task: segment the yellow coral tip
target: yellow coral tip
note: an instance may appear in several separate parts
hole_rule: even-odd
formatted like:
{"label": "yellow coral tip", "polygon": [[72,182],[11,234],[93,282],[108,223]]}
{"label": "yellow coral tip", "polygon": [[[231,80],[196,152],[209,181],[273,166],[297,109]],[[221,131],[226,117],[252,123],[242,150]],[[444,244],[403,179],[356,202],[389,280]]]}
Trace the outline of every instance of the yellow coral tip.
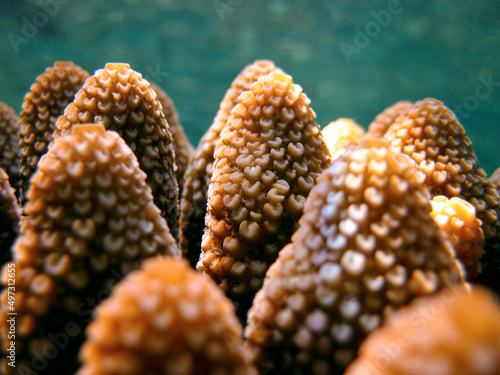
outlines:
{"label": "yellow coral tip", "polygon": [[72,62],[68,61],[57,61],[56,63],[55,61],[54,67],[61,67],[70,66],[74,66],[74,64]]}
{"label": "yellow coral tip", "polygon": [[286,74],[278,72],[273,72],[271,73],[270,73],[269,77],[276,81],[287,82],[285,83],[291,84],[292,82],[292,77]]}

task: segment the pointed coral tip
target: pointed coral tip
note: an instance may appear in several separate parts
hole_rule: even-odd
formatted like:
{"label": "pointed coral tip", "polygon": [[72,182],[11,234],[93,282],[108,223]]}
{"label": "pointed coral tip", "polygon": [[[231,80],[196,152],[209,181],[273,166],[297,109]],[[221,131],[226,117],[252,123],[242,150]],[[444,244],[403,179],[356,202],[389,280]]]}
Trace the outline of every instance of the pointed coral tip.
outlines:
{"label": "pointed coral tip", "polygon": [[274,80],[284,82],[290,84],[292,83],[292,78],[291,76],[281,72],[273,72],[268,75]]}
{"label": "pointed coral tip", "polygon": [[70,66],[74,66],[74,63],[70,61],[58,61],[54,63],[54,67],[61,67]]}
{"label": "pointed coral tip", "polygon": [[130,69],[130,65],[127,63],[108,63],[105,65],[105,69],[108,70],[117,70],[121,72],[124,69]]}

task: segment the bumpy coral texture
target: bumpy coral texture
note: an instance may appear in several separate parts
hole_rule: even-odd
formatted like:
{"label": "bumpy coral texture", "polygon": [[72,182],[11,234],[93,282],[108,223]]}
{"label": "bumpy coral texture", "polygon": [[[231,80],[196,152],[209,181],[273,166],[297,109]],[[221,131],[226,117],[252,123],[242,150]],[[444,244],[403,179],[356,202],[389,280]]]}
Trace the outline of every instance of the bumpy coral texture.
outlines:
{"label": "bumpy coral texture", "polygon": [[13,109],[4,103],[0,102],[0,166],[8,175],[11,186],[17,191],[19,187],[20,170],[19,135],[20,126],[19,123],[20,120]]}
{"label": "bumpy coral texture", "polygon": [[347,370],[345,375],[465,375],[500,375],[500,305],[490,291],[476,288],[470,294],[464,291],[446,290],[434,296],[419,299],[390,317],[386,325],[369,336],[360,349],[360,356]]}
{"label": "bumpy coral texture", "polygon": [[11,246],[17,235],[20,227],[21,216],[14,189],[11,186],[9,182],[9,177],[5,171],[0,167],[0,266],[11,259]]}
{"label": "bumpy coral texture", "polygon": [[360,344],[367,334],[380,326],[386,317],[418,296],[434,293],[446,286],[463,283],[460,270],[452,257],[452,248],[429,214],[431,207],[423,182],[424,176],[415,169],[405,155],[392,151],[383,139],[361,139],[358,147],[350,147],[323,173],[307,199],[299,229],[293,234],[292,242],[281,251],[277,260],[268,271],[263,287],[257,294],[250,310],[246,332],[248,353],[253,362],[261,368],[262,373],[325,374],[343,374],[339,367],[346,367],[355,357]]}
{"label": "bumpy coral texture", "polygon": [[233,306],[212,281],[195,272],[186,262],[178,260],[156,258],[145,262],[140,271],[134,272],[114,288],[112,295],[97,308],[95,318],[87,330],[87,340],[81,351],[82,367],[76,375],[94,375],[151,374],[202,375],[207,374],[256,375],[256,371],[245,360],[244,356],[241,324],[236,317]]}
{"label": "bumpy coral texture", "polygon": [[500,191],[500,167],[496,169],[490,177],[490,179],[498,191],[499,189]]}
{"label": "bumpy coral texture", "polygon": [[359,138],[363,136],[365,132],[363,128],[353,120],[348,118],[340,118],[335,121],[330,122],[329,124],[322,129],[323,136],[324,140],[328,147],[332,156],[334,157],[338,154],[344,151],[346,147],[357,144]]}
{"label": "bumpy coral texture", "polygon": [[29,181],[35,170],[40,157],[46,153],[48,144],[52,141],[56,122],[68,104],[72,102],[76,93],[82,86],[89,75],[86,71],[70,62],[56,62],[53,67],[47,68],[36,80],[25,97],[21,113],[20,128],[20,191],[19,198],[22,205],[26,204],[26,197],[29,186]]}
{"label": "bumpy coral texture", "polygon": [[432,196],[443,195],[449,198],[456,197],[462,198],[472,204],[476,210],[477,218],[481,220],[485,241],[481,263],[482,267],[476,281],[484,284],[500,293],[500,284],[497,277],[500,272],[500,200],[498,192],[479,164],[472,147],[471,142],[454,114],[440,101],[428,98],[418,102],[402,116],[397,119],[389,128],[384,137],[390,141],[392,147],[408,155],[415,161],[417,166],[426,176],[425,183],[430,189]]}
{"label": "bumpy coral texture", "polygon": [[162,211],[162,215],[167,220],[171,233],[176,237],[178,230],[178,189],[175,173],[176,169],[172,138],[167,121],[155,92],[150,86],[149,82],[143,79],[141,74],[131,69],[128,64],[112,63],[106,65],[104,69],[97,70],[85,83],[81,90],[77,94],[74,101],[67,108],[57,122],[57,129],[54,136],[68,133],[72,125],[80,123],[103,123],[108,130],[114,130],[122,137],[138,158],[141,168],[148,175],[147,182],[153,192],[155,203]]}
{"label": "bumpy coral texture", "polygon": [[173,101],[163,89],[157,85],[152,83],[151,86],[156,92],[158,99],[162,106],[172,137],[175,156],[175,161],[177,168],[175,174],[178,185],[179,195],[183,192],[183,178],[190,159],[194,154],[194,148],[186,135],[180,122],[178,113],[176,109]]}
{"label": "bumpy coral texture", "polygon": [[277,69],[272,61],[258,60],[248,66],[235,78],[223,99],[213,123],[201,139],[195,151],[195,155],[190,160],[185,176],[184,187],[181,200],[180,229],[179,241],[182,253],[194,266],[199,259],[201,251],[201,242],[205,225],[205,217],[207,209],[207,192],[213,170],[214,152],[216,144],[220,137],[220,133],[225,126],[233,108],[238,102],[238,96],[245,91],[262,76],[266,75]]}
{"label": "bumpy coral texture", "polygon": [[329,165],[330,155],[315,120],[315,114],[309,106],[310,101],[298,85],[293,84],[290,76],[275,72],[259,79],[250,89],[239,96],[239,104],[235,106],[214,152],[215,159],[212,180],[209,188],[206,227],[202,243],[203,252],[197,265],[197,269],[210,275],[236,304],[237,313],[244,318],[256,291],[260,288],[267,269],[273,263],[282,247],[288,243],[302,213],[305,200],[321,171]]}
{"label": "bumpy coral texture", "polygon": [[[112,284],[133,269],[137,269],[143,259],[158,255],[169,255],[180,257],[180,252],[164,218],[154,203],[152,193],[146,182],[146,175],[140,168],[136,156],[115,131],[105,131],[102,124],[74,125],[72,134],[56,138],[40,161],[33,177],[25,209],[27,217],[23,223],[20,236],[13,247],[16,272],[16,363],[18,371],[36,367],[40,373],[56,373],[70,370],[78,348],[79,333],[91,317],[92,307],[107,295]],[[74,335],[67,346],[55,347],[48,334],[55,335],[70,330]],[[2,296],[0,328],[4,339],[6,330],[7,294],[5,289]],[[4,352],[9,340],[2,340]],[[40,364],[39,353],[47,360]],[[52,362],[54,349],[59,353]],[[4,277],[1,281],[5,287],[8,280]],[[77,328],[67,327],[74,322]]]}
{"label": "bumpy coral texture", "polygon": [[480,270],[480,259],[482,252],[484,239],[481,227],[481,221],[477,219],[475,209],[471,204],[464,200],[457,197],[449,199],[444,196],[434,196],[431,202],[432,206],[431,216],[437,223],[440,229],[448,234],[456,253],[456,258],[461,262],[464,267],[466,281],[473,281]]}
{"label": "bumpy coral texture", "polygon": [[387,108],[381,113],[377,115],[374,121],[369,125],[367,134],[371,136],[376,138],[383,137],[388,129],[394,122],[397,118],[405,113],[409,109],[413,106],[413,103],[406,101],[399,101]]}

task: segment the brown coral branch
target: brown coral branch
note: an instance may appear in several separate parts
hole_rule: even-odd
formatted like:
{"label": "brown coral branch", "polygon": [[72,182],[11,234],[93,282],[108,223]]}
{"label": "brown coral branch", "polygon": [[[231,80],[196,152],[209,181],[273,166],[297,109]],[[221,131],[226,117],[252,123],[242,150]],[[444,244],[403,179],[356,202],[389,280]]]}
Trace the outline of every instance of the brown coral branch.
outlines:
{"label": "brown coral branch", "polygon": [[180,226],[179,242],[183,256],[187,258],[194,267],[201,256],[201,241],[205,225],[205,217],[207,209],[207,193],[213,169],[214,155],[215,146],[220,137],[220,133],[225,126],[233,108],[238,102],[239,95],[246,90],[262,76],[264,76],[277,69],[272,61],[258,60],[249,65],[235,78],[220,104],[220,107],[212,124],[201,139],[195,151],[195,155],[191,159],[185,174],[181,201]]}
{"label": "brown coral branch", "polygon": [[[25,209],[27,216],[23,224],[20,237],[13,247],[16,277],[15,292],[16,332],[16,371],[33,368],[40,374],[67,372],[74,363],[82,330],[90,318],[94,304],[107,295],[113,283],[132,270],[137,269],[143,259],[157,255],[171,255],[180,258],[180,252],[159,209],[154,204],[151,190],[146,182],[146,174],[140,169],[138,160],[130,149],[116,132],[105,130],[102,124],[73,125],[72,133],[56,138],[40,161],[32,180]],[[8,291],[6,287],[1,296],[0,330],[2,337],[2,352],[6,353],[10,340],[5,339],[7,333]],[[67,334],[69,324],[74,335],[63,347],[55,346],[53,336],[62,332]],[[0,365],[7,374],[14,369],[6,366],[5,357]],[[7,275],[4,271],[2,282],[4,288],[8,285]]]}
{"label": "brown coral branch", "polygon": [[500,293],[500,284],[497,277],[500,272],[500,199],[499,194],[485,172],[480,166],[476,157],[470,140],[453,112],[446,107],[443,103],[435,99],[428,98],[414,104],[404,115],[399,117],[389,128],[383,137],[390,141],[391,146],[411,157],[415,162],[419,170],[426,174],[425,183],[429,188],[432,196],[443,195],[449,198],[456,197],[462,198],[473,205],[476,210],[477,218],[481,220],[485,241],[481,263],[481,271],[476,281],[485,285]]}
{"label": "brown coral branch", "polygon": [[261,78],[239,97],[239,104],[234,107],[231,116],[222,131],[214,153],[215,160],[212,178],[208,193],[208,206],[206,218],[206,227],[202,243],[203,252],[197,265],[197,269],[211,276],[226,292],[236,305],[237,313],[244,318],[255,293],[261,286],[266,270],[273,263],[282,247],[288,243],[302,213],[304,202],[317,177],[330,163],[330,154],[315,121],[315,114],[309,106],[310,102],[299,86],[292,83],[292,78],[284,73],[274,72]]}
{"label": "brown coral branch", "polygon": [[156,258],[144,262],[140,270],[132,273],[114,288],[111,296],[96,309],[96,317],[87,330],[87,339],[80,354],[82,366],[77,375],[157,374],[202,375],[207,374],[256,375],[256,371],[246,362],[243,352],[242,327],[235,315],[233,306],[212,281],[195,272],[186,262],[173,259]]}
{"label": "brown coral branch", "polygon": [[381,325],[386,317],[418,296],[434,293],[445,287],[462,282],[461,272],[453,259],[452,248],[429,214],[431,206],[422,182],[424,176],[417,171],[407,157],[391,150],[384,139],[362,138],[357,147],[352,146],[334,160],[332,166],[323,172],[307,199],[299,229],[293,234],[292,242],[281,251],[277,260],[268,271],[263,287],[257,294],[251,307],[245,332],[249,357],[265,374],[282,373],[293,370],[293,374],[312,374],[319,375],[337,373],[355,358],[358,347],[367,334]]}
{"label": "brown coral branch", "polygon": [[171,133],[160,103],[157,98],[155,91],[151,88],[149,82],[142,78],[141,74],[131,69],[128,64],[116,63],[107,63],[104,69],[97,70],[94,75],[90,77],[76,95],[74,101],[66,109],[56,124],[57,128],[54,137],[68,133],[74,124],[83,123],[103,123],[108,130],[114,130],[122,137],[138,158],[141,168],[147,175],[147,182],[153,192],[155,204],[161,209],[163,217],[167,220],[171,233],[176,237],[178,230],[178,190],[175,174],[176,166]]}
{"label": "brown coral branch", "polygon": [[56,122],[68,104],[72,102],[76,93],[82,86],[89,75],[86,71],[70,62],[58,61],[51,67],[47,68],[36,80],[25,97],[21,113],[20,128],[20,141],[19,145],[21,153],[20,166],[20,203],[24,206],[26,202],[26,197],[29,186],[29,181],[35,170],[39,160],[47,151],[48,144],[52,141],[54,132],[56,128]]}

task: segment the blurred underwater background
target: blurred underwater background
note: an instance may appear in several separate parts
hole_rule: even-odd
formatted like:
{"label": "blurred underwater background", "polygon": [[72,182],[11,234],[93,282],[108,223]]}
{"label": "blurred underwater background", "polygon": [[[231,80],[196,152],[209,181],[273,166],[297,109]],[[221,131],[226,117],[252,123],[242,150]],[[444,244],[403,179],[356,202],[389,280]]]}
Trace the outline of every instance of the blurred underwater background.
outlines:
{"label": "blurred underwater background", "polygon": [[58,60],[69,60],[92,73],[109,62],[126,62],[147,79],[160,85],[174,101],[187,134],[195,147],[212,122],[224,93],[241,70],[256,59],[271,59],[301,85],[317,115],[317,122],[322,126],[340,117],[351,117],[366,128],[378,113],[399,100],[415,101],[428,97],[438,98],[455,112],[470,139],[480,163],[489,176],[500,164],[498,142],[500,138],[500,0],[484,0],[476,2],[461,0],[424,1],[408,0],[333,1],[279,0],[195,0],[191,1],[145,0],[80,1],[72,0],[0,0],[0,100],[20,112],[24,96],[37,76]]}

